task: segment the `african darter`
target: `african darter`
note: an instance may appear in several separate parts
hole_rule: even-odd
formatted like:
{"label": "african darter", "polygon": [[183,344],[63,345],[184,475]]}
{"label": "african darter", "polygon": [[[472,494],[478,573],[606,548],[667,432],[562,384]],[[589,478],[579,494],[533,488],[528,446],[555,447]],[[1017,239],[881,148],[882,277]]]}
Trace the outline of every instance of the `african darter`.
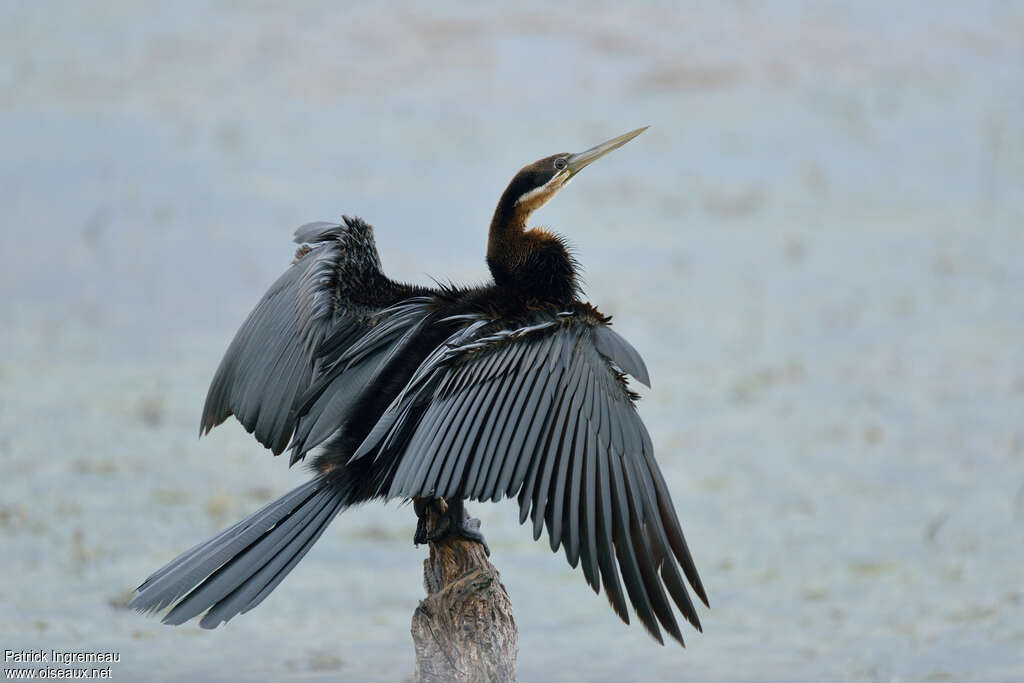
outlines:
{"label": "african darter", "polygon": [[581,169],[642,133],[643,127],[580,153],[550,155],[519,170],[500,198],[490,225],[487,259],[493,282],[477,287],[438,286],[431,288],[394,282],[382,273],[371,226],[358,219],[304,225],[294,235],[300,247],[292,264],[271,287],[237,332],[213,378],[202,413],[201,434],[232,416],[276,455],[289,448],[291,465],[312,452],[313,479],[167,564],[141,584],[131,606],[149,612],[175,604],[162,621],[176,625],[205,612],[199,624],[210,629],[259,604],[302,558],[336,516],[351,505],[372,499],[413,499],[420,521],[414,541],[431,541],[423,522],[428,506],[448,509],[442,531],[484,542],[476,526],[465,515],[462,501],[518,498],[521,524],[530,518],[536,540],[546,525],[553,552],[561,545],[571,566],[579,565],[595,593],[603,586],[614,611],[628,624],[627,597],[646,628],[662,643],[659,624],[682,643],[671,602],[696,629],[701,627],[683,577],[706,605],[707,598],[690,554],[627,376],[649,386],[648,370],[636,350],[610,327],[610,318],[579,298],[578,266],[562,238],[541,228],[526,229],[529,216],[559,192]]}

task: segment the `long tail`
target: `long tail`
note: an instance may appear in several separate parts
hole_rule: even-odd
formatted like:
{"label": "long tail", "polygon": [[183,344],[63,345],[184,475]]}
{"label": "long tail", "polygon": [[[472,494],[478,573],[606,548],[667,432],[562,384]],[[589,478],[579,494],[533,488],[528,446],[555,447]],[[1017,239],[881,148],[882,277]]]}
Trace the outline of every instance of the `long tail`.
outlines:
{"label": "long tail", "polygon": [[340,485],[336,477],[321,475],[271,503],[212,538],[184,553],[153,574],[138,587],[130,607],[142,612],[157,612],[178,600],[162,621],[167,624],[178,625],[206,611],[199,626],[211,629],[255,607],[279,584],[318,539],[331,520],[348,504],[349,487]]}

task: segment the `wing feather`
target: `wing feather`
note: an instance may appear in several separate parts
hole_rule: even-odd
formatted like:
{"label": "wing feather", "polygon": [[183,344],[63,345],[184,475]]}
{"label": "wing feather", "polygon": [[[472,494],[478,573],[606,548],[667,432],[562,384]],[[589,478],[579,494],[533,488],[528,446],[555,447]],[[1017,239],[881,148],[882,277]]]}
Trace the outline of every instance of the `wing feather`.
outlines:
{"label": "wing feather", "polygon": [[518,456],[510,451],[509,445],[518,427],[526,398],[531,395],[536,385],[544,386],[542,376],[545,371],[541,368],[531,368],[524,361],[525,371],[518,375],[517,382],[510,394],[501,433],[495,436],[495,449],[488,479],[486,496],[495,501],[499,500],[507,488],[514,471]]}
{"label": "wing feather", "polygon": [[629,623],[628,612],[622,592],[622,587],[617,566],[614,561],[615,547],[613,531],[614,515],[612,506],[613,494],[609,472],[611,455],[606,452],[600,452],[597,458],[599,503],[598,508],[598,540],[597,561],[610,604],[623,621]]}
{"label": "wing feather", "polygon": [[441,496],[484,500],[518,496],[521,523],[531,519],[535,539],[547,528],[552,551],[563,545],[570,566],[580,564],[587,583],[598,593],[603,586],[612,609],[628,624],[630,607],[653,637],[663,642],[662,631],[683,642],[673,604],[691,624],[700,627],[686,583],[705,601],[704,594],[662,476],[654,460],[650,438],[638,416],[624,372],[646,383],[646,367],[629,343],[608,329],[608,321],[589,308],[564,312],[537,312],[517,326],[482,314],[459,316],[468,322],[429,355],[359,449],[357,457],[374,457],[399,462],[389,497]]}
{"label": "wing feather", "polygon": [[600,591],[601,579],[597,551],[597,527],[598,523],[597,500],[598,483],[597,474],[597,446],[593,428],[589,424],[586,432],[587,442],[587,451],[590,456],[586,458],[585,467],[585,476],[583,483],[584,501],[585,505],[582,516],[581,542],[581,556],[585,577],[596,593]]}
{"label": "wing feather", "polygon": [[431,453],[431,466],[426,479],[427,484],[430,489],[438,493],[441,489],[441,478],[445,464],[457,457],[456,448],[456,443],[463,431],[475,416],[475,411],[478,407],[476,397],[481,389],[480,385],[475,385],[457,395],[451,409],[452,417],[449,421],[449,429],[443,441]]}
{"label": "wing feather", "polygon": [[658,641],[663,643],[649,597],[645,588],[633,546],[634,540],[630,534],[631,523],[630,504],[625,486],[620,459],[617,454],[613,454],[608,458],[614,510],[612,514],[616,553],[627,593],[642,623]]}
{"label": "wing feather", "polygon": [[[345,218],[344,224],[310,223],[296,230],[296,240],[304,245],[294,262],[267,291],[239,329],[221,361],[209,388],[200,421],[200,434],[205,434],[232,415],[262,444],[278,455],[293,441],[293,463],[337,429],[337,423],[344,420],[346,407],[356,400],[357,376],[340,376],[371,353],[379,360],[383,347],[394,344],[393,336],[383,339],[377,328],[396,334],[405,332],[425,315],[422,307],[388,308],[395,303],[424,294],[427,290],[394,284],[382,274],[371,227],[360,220]],[[353,354],[353,348],[365,355]]]}
{"label": "wing feather", "polygon": [[642,358],[631,344],[609,327],[605,326],[594,327],[594,343],[598,351],[611,360],[623,370],[648,387],[651,386],[647,368]]}
{"label": "wing feather", "polygon": [[[534,538],[539,538],[543,523],[547,520],[552,550],[557,550],[561,535],[561,507],[564,498],[562,494],[565,485],[558,486],[552,479],[556,472],[567,467],[568,456],[565,443],[567,430],[574,428],[574,419],[579,413],[572,404],[582,363],[579,358],[571,366],[572,372],[566,372],[567,381],[562,384],[559,407],[555,411],[556,417],[545,448],[543,477],[538,488],[534,490],[534,507],[532,512],[534,525]],[[558,511],[558,531],[552,530],[552,520],[550,516],[552,509]],[[572,345],[567,339],[563,344],[563,349],[570,349]],[[548,507],[549,498],[553,498],[553,508]],[[557,494],[551,491],[553,486],[558,488]]]}
{"label": "wing feather", "polygon": [[[491,411],[486,420],[474,453],[472,459],[464,490],[469,497],[482,500],[488,498],[487,483],[492,477],[496,479],[497,475],[493,457],[501,430],[507,417],[507,402],[503,399],[521,376],[511,373],[497,377],[494,383],[495,389]],[[521,349],[516,350],[521,354]]]}
{"label": "wing feather", "polygon": [[[547,518],[551,549],[556,552],[562,540],[563,523],[571,535],[572,524],[566,518],[566,510],[571,510],[574,502],[578,505],[578,494],[574,497],[571,492],[572,486],[568,481],[570,467],[573,463],[579,422],[586,418],[582,415],[580,394],[585,390],[580,384],[584,363],[578,359],[573,365],[573,370],[567,390],[569,401],[566,411],[568,416],[563,430],[561,431],[557,453],[558,465],[549,498],[553,503]],[[549,457],[555,457],[556,452],[549,450]],[[570,564],[574,566],[575,562],[570,560]]]}
{"label": "wing feather", "polygon": [[585,460],[586,434],[587,417],[581,411],[577,418],[577,422],[573,440],[572,472],[565,484],[569,487],[569,498],[565,531],[566,539],[565,549],[567,559],[570,565],[575,568],[579,562],[580,554],[580,538],[582,531],[581,511],[583,504],[582,493],[584,489],[583,464]]}

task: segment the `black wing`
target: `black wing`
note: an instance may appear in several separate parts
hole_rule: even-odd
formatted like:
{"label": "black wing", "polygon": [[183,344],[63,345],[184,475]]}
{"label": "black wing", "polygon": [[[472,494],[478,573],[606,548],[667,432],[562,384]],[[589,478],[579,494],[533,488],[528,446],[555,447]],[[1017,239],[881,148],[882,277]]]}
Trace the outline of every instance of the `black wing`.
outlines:
{"label": "black wing", "polygon": [[[339,380],[343,370],[354,373],[343,382],[353,388],[362,386],[355,376],[372,365],[371,360],[397,338],[402,326],[415,323],[410,316],[419,309],[402,308],[396,324],[394,304],[422,292],[418,289],[389,281],[382,273],[371,227],[359,219],[344,218],[344,224],[312,223],[297,229],[294,240],[302,245],[292,265],[269,289],[235,335],[212,380],[202,413],[200,433],[206,433],[233,414],[258,441],[278,455],[286,448],[301,417],[308,416],[303,448],[293,452],[292,463],[317,443],[329,422],[353,400],[353,391],[345,391]],[[362,341],[358,358],[345,352]],[[330,403],[315,401],[326,393],[335,399]],[[379,326],[390,320],[385,329],[397,334],[380,334]],[[323,374],[332,370],[330,381],[324,381]]]}
{"label": "black wing", "polygon": [[660,642],[659,622],[676,640],[683,641],[665,590],[689,622],[701,629],[683,574],[704,603],[707,598],[688,549],[665,482],[654,459],[651,439],[638,415],[623,372],[647,383],[647,371],[640,356],[595,310],[581,305],[576,311],[539,314],[513,330],[483,316],[471,322],[435,350],[382,417],[353,458],[373,457],[393,471],[388,497],[436,496],[491,500],[518,495],[522,522],[531,517],[535,540],[546,524],[553,551],[562,545],[571,566],[581,563],[587,581],[598,593],[603,582],[611,605],[624,621],[629,622],[622,584],[640,620]]}

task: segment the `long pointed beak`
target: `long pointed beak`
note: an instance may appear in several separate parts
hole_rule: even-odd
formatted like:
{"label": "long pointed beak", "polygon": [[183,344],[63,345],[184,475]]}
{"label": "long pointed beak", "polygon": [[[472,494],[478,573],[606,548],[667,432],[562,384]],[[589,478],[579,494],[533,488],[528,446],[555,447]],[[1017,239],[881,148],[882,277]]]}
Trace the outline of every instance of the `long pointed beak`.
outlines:
{"label": "long pointed beak", "polygon": [[622,146],[649,128],[646,126],[624,134],[600,144],[585,151],[571,155],[566,158],[567,166],[570,172],[571,176],[576,174],[585,167],[610,152]]}

